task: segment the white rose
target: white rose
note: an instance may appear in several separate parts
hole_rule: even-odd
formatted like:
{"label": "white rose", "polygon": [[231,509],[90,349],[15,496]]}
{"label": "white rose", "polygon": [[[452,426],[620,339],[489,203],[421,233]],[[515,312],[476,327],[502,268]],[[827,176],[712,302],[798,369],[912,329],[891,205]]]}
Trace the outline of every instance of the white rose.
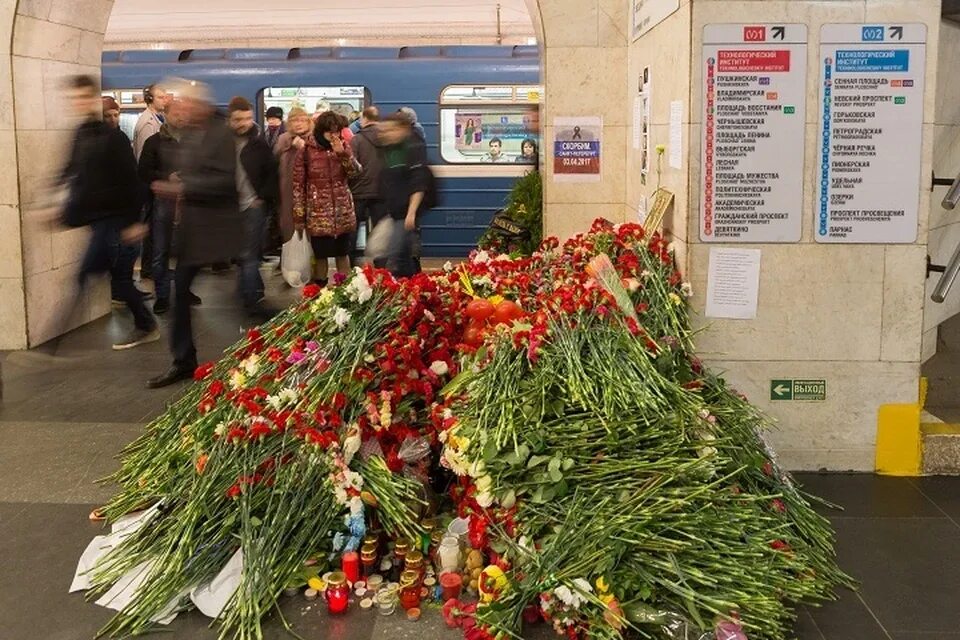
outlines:
{"label": "white rose", "polygon": [[484,475],[476,480],[475,484],[479,493],[489,493],[492,488],[492,477],[489,475]]}
{"label": "white rose", "polygon": [[446,375],[450,371],[447,363],[441,360],[436,360],[430,364],[430,369],[435,375],[440,376]]}
{"label": "white rose", "polygon": [[476,495],[476,500],[478,504],[481,508],[488,508],[493,505],[494,500],[494,496],[489,493],[481,493]]}

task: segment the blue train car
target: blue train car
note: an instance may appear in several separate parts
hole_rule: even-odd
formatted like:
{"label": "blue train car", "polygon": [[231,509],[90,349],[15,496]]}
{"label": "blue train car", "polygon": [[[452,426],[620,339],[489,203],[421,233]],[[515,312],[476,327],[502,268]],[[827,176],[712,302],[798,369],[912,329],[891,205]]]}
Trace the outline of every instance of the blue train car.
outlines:
{"label": "blue train car", "polygon": [[[422,47],[329,47],[282,49],[223,49],[175,51],[105,51],[102,58],[103,90],[116,96],[122,107],[122,126],[128,126],[142,108],[142,87],[172,75],[209,84],[219,105],[224,107],[233,95],[245,96],[257,106],[259,119],[270,105],[288,107],[297,102],[311,112],[320,107],[348,111],[375,103],[384,113],[406,106],[414,108],[425,131],[431,165],[438,179],[441,204],[423,219],[424,254],[433,257],[458,257],[468,254],[518,177],[530,169],[520,150],[532,140],[539,150],[540,63],[537,47],[473,46]],[[498,140],[501,153],[495,154]]]}

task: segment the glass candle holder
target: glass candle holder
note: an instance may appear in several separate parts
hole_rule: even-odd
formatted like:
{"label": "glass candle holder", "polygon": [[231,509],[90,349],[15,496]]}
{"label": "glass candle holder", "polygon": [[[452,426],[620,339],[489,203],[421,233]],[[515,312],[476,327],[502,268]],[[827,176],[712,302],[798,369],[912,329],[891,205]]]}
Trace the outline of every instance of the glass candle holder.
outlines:
{"label": "glass candle holder", "polygon": [[393,614],[396,608],[397,600],[397,595],[396,591],[389,589],[381,589],[376,596],[376,602],[380,615],[389,616]]}
{"label": "glass candle holder", "polygon": [[330,575],[324,594],[328,607],[329,614],[337,615],[346,612],[349,605],[349,599],[350,591],[347,581],[346,575],[342,572],[335,572]]}
{"label": "glass candle holder", "polygon": [[348,582],[352,584],[360,580],[360,558],[358,553],[353,551],[343,553],[341,561],[342,571],[345,575]]}
{"label": "glass candle holder", "polygon": [[438,553],[440,561],[440,569],[441,573],[452,572],[457,572],[460,568],[460,560],[461,552],[459,539],[455,536],[449,535],[442,540]]}
{"label": "glass candle holder", "polygon": [[421,598],[421,587],[418,575],[416,571],[404,571],[401,577],[399,598],[401,606],[406,610],[419,607]]}
{"label": "glass candle holder", "polygon": [[413,550],[408,553],[405,558],[405,571],[415,571],[418,577],[418,582],[422,582],[425,573],[424,558],[423,554],[418,550]]}
{"label": "glass candle holder", "polygon": [[459,573],[453,572],[440,574],[439,583],[442,590],[442,601],[445,602],[451,599],[459,598],[462,590],[462,577]]}

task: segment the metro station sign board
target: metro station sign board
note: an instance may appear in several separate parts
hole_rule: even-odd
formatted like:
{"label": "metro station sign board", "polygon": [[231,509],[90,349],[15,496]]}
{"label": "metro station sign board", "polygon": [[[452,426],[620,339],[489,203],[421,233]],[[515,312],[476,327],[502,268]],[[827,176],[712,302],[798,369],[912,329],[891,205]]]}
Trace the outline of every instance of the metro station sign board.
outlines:
{"label": "metro station sign board", "polygon": [[800,24],[709,24],[704,27],[702,55],[700,238],[702,242],[798,242],[801,238],[802,228],[807,42],[807,26]]}

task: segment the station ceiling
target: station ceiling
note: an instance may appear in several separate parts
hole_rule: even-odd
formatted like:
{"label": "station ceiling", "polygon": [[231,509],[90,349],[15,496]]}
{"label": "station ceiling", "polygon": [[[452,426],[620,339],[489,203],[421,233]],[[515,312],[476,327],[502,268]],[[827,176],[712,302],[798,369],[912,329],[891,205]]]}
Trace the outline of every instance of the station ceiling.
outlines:
{"label": "station ceiling", "polygon": [[[105,37],[107,48],[155,48],[200,47],[205,45],[290,46],[321,45],[496,44],[499,37],[503,44],[529,44],[536,35],[524,0],[341,0],[166,0],[116,0]],[[498,5],[500,17],[498,30]]]}

